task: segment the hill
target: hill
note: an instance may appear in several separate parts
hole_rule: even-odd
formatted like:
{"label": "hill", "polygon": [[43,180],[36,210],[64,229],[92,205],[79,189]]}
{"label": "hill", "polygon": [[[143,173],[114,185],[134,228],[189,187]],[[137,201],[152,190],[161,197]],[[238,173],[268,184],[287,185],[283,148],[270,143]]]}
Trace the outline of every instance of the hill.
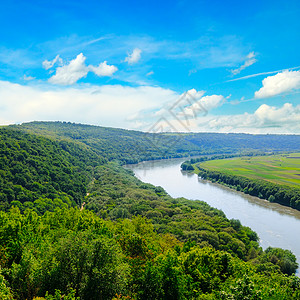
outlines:
{"label": "hill", "polygon": [[96,150],[101,155],[109,160],[117,160],[123,163],[136,163],[140,161],[157,159],[181,157],[204,154],[247,152],[252,151],[268,152],[279,151],[295,151],[300,150],[300,135],[261,135],[239,134],[205,133],[151,133],[128,130],[62,122],[33,122],[20,125],[9,126],[16,129],[45,136],[56,139],[63,139],[70,140],[84,144]]}
{"label": "hill", "polygon": [[0,131],[1,170],[0,175],[1,200],[0,223],[0,299],[7,299],[56,299],[182,299],[296,299],[300,297],[300,280],[293,275],[298,265],[294,255],[288,250],[269,248],[264,251],[259,247],[257,234],[237,220],[228,220],[224,213],[202,202],[171,198],[162,188],[141,182],[129,171],[123,168],[120,163],[159,157],[163,149],[165,157],[215,150],[203,148],[189,141],[187,137],[171,147],[165,143],[175,138],[164,134],[159,135],[160,142],[147,148],[145,153],[134,148],[135,143],[143,144],[142,138],[149,134],[130,131],[67,123],[36,122],[22,125],[2,127]]}

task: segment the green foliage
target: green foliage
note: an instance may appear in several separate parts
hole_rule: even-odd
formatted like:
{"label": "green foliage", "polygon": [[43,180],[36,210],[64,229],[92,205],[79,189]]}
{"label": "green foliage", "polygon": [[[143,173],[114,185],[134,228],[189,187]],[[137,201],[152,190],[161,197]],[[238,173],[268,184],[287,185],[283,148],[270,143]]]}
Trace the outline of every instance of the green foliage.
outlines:
{"label": "green foliage", "polygon": [[115,163],[111,163],[99,167],[95,171],[95,179],[90,187],[90,193],[85,200],[86,204],[84,208],[92,210],[104,218],[116,220],[126,212],[126,217],[131,218],[134,216],[141,215],[150,219],[159,233],[171,233],[178,239],[182,241],[192,240],[200,244],[213,246],[217,249],[229,251],[232,255],[236,255],[245,260],[253,244],[258,249],[258,236],[249,228],[242,226],[238,220],[229,221],[222,212],[209,206],[205,202],[197,201],[191,201],[184,199],[173,199],[162,190],[141,182],[133,176],[131,171],[125,170]]}
{"label": "green foliage", "polygon": [[[179,157],[189,154],[212,153],[222,152],[229,156],[244,143],[243,149],[279,149],[288,139],[290,149],[299,145],[297,136],[267,136],[268,145],[263,142],[261,136],[205,134],[162,134],[156,135],[118,129],[105,128],[67,123],[51,123],[35,122],[27,124],[0,129],[0,271],[0,299],[28,300],[33,299],[61,300],[96,299],[287,299],[300,299],[299,279],[292,275],[297,267],[295,256],[287,250],[271,248],[264,251],[259,247],[257,234],[237,220],[228,220],[222,211],[212,208],[205,202],[171,198],[162,188],[141,182],[130,171],[123,168],[115,161],[128,163],[156,158]],[[254,186],[240,184],[240,188],[253,193],[257,192]],[[297,205],[297,198],[293,198],[293,203]]]}
{"label": "green foliage", "polygon": [[184,171],[194,171],[194,167],[192,165],[190,161],[186,161],[181,164],[181,169]]}
{"label": "green foliage", "polygon": [[52,210],[56,207],[69,207],[76,204],[80,204],[82,199],[86,193],[86,187],[92,175],[90,169],[104,162],[103,158],[88,150],[84,147],[76,144],[63,141],[52,141],[43,137],[39,137],[7,128],[1,128],[0,134],[0,208],[7,209],[12,205],[18,206],[22,211],[28,208],[32,208],[41,213]]}
{"label": "green foliage", "polygon": [[271,262],[274,265],[279,266],[280,269],[282,273],[289,275],[291,275],[295,273],[298,267],[295,256],[291,251],[282,249],[280,248],[276,248],[268,247],[264,252],[262,256],[259,259],[261,263]]}
{"label": "green foliage", "polygon": [[[46,293],[45,299],[48,300],[62,300],[60,299],[69,300],[79,300],[80,298],[75,296],[76,292],[75,290],[71,289],[71,291],[67,294],[62,294],[60,290],[55,290],[55,292],[54,296],[50,295],[48,294],[50,293]],[[36,297],[35,299],[37,299]]]}
{"label": "green foliage", "polygon": [[0,299],[5,300],[12,300],[13,298],[10,288],[7,286],[7,282],[2,274],[1,269],[0,270]]}
{"label": "green foliage", "polygon": [[90,147],[103,157],[109,160],[117,160],[123,163],[135,163],[141,161],[174,157],[185,157],[190,155],[211,154],[221,153],[226,154],[251,151],[290,151],[299,150],[300,136],[294,135],[260,135],[238,134],[206,133],[192,133],[188,134],[174,133],[170,134],[166,133],[155,134],[135,131],[78,124],[67,122],[33,122],[12,126],[15,128],[40,135],[47,136],[52,138],[66,140],[64,139],[72,140],[78,143],[84,144]]}
{"label": "green foliage", "polygon": [[[224,295],[236,299],[250,296],[243,299],[290,299],[299,294],[299,280],[293,277],[289,280],[278,270],[270,273],[256,272],[257,266],[233,256],[228,252],[186,241],[185,245],[170,235],[158,234],[149,220],[140,216],[113,222],[103,220],[88,210],[68,209],[57,209],[40,216],[30,209],[23,214],[15,207],[8,212],[1,212],[0,217],[1,226],[0,237],[2,248],[2,256],[7,258],[1,261],[4,278],[0,276],[0,292],[8,299],[28,299],[43,297],[47,299],[111,299],[116,295],[120,299],[226,299]],[[291,254],[283,250],[269,249],[260,258],[262,262],[272,261],[275,254],[281,262],[286,259],[295,260]],[[266,294],[275,298],[254,298],[251,296]],[[284,282],[285,289],[278,289],[278,282]],[[238,281],[246,273],[248,277]]]}

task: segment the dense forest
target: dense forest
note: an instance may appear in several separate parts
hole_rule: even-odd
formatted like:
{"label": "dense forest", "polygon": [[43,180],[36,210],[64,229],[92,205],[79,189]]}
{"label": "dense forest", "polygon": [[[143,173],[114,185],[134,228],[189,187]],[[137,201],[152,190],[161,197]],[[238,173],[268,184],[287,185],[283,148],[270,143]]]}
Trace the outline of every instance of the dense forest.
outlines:
{"label": "dense forest", "polygon": [[[45,299],[49,300],[74,299],[300,299],[300,280],[294,274],[298,266],[295,257],[290,251],[276,248],[261,249],[256,233],[236,220],[228,220],[222,211],[212,208],[202,201],[192,201],[181,198],[173,199],[161,188],[139,181],[132,172],[123,168],[122,164],[146,159],[174,157],[199,153],[231,153],[238,149],[238,135],[232,148],[220,140],[220,148],[214,149],[212,141],[217,138],[213,136],[208,144],[199,145],[189,140],[195,135],[189,135],[171,146],[165,143],[175,137],[160,134],[158,143],[147,146],[145,151],[139,151],[134,146],[148,134],[131,131],[65,123],[36,122],[22,125],[3,127],[0,134],[0,194],[0,299]],[[268,150],[281,151],[280,144],[275,138]],[[298,136],[282,136],[292,141],[288,147],[296,147]]]}
{"label": "dense forest", "polygon": [[205,154],[222,154],[239,153],[247,151],[273,152],[274,151],[292,151],[299,150],[300,146],[300,135],[261,135],[239,134],[205,133],[151,133],[120,129],[70,123],[63,122],[33,122],[8,127],[57,139],[67,139],[87,145],[109,160],[117,160],[123,163],[135,163],[141,161],[174,157],[182,157]]}

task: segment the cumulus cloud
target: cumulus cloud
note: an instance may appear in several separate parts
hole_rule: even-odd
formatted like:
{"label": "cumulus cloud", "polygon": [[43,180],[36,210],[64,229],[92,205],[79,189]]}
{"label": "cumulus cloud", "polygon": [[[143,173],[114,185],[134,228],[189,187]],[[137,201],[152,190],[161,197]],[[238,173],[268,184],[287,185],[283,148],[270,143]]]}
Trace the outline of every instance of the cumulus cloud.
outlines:
{"label": "cumulus cloud", "polygon": [[212,95],[208,96],[205,96],[201,98],[198,102],[200,102],[203,107],[208,111],[209,111],[222,105],[225,101],[225,97],[221,95]]}
{"label": "cumulus cloud", "polygon": [[[171,90],[158,87],[143,86],[137,87],[114,85],[97,86],[93,85],[86,85],[58,88],[48,84],[38,85],[26,85],[16,84],[0,80],[0,124],[9,124],[37,120],[57,120],[134,129],[148,130],[159,120],[163,118],[170,124],[179,131],[212,132],[237,132],[260,133],[300,133],[300,105],[296,106],[290,103],[286,103],[280,107],[272,106],[264,104],[258,107],[254,113],[244,113],[236,115],[212,115],[213,109],[221,106],[227,99],[220,95],[204,95],[203,91],[190,90],[189,92],[195,96],[195,103],[201,103],[208,110],[208,114],[199,113],[197,117],[193,116],[193,104],[184,107],[191,116],[188,125],[184,127],[170,112],[171,104],[178,103],[179,94]],[[162,111],[162,107],[167,108]]]}
{"label": "cumulus cloud", "polygon": [[81,52],[76,58],[72,60],[66,65],[57,68],[55,74],[49,80],[50,83],[62,85],[71,85],[75,83],[80,79],[86,76],[89,71],[94,72],[98,77],[107,76],[112,76],[114,72],[118,70],[116,66],[111,65],[107,65],[107,61],[100,63],[97,67],[92,65],[87,66],[85,63],[86,58]]}
{"label": "cumulus cloud", "polygon": [[75,59],[71,60],[69,64],[64,66],[56,68],[56,74],[52,76],[49,80],[49,82],[54,84],[69,85],[76,83],[78,80],[86,76],[88,72],[88,69],[85,63],[86,58],[81,52]]}
{"label": "cumulus cloud", "polygon": [[[131,120],[133,124],[142,126],[137,129],[144,130],[151,128],[151,125],[160,122],[165,123],[161,126],[166,131],[199,132],[224,132],[261,133],[268,134],[273,133],[296,134],[300,134],[300,105],[296,106],[290,103],[285,103],[282,107],[271,106],[266,104],[262,104],[252,113],[245,112],[240,114],[214,115],[212,110],[225,104],[228,97],[220,95],[209,95],[203,96],[204,92],[193,89],[188,92],[196,96],[196,101],[190,105],[185,105],[179,101],[179,110],[173,110],[171,103],[178,103],[178,99],[181,99],[180,94],[176,100],[167,104],[164,108],[145,111],[135,114]],[[203,113],[204,108],[207,113]]]}
{"label": "cumulus cloud", "polygon": [[63,64],[63,60],[61,59],[59,55],[57,55],[52,61],[48,61],[48,60],[43,61],[42,66],[43,64],[43,68],[47,70],[53,67],[57,62],[61,65]]}
{"label": "cumulus cloud", "polygon": [[130,122],[126,120],[127,116],[145,109],[149,109],[171,99],[176,99],[178,95],[174,91],[157,87],[144,86],[138,87],[128,87],[117,85],[111,85],[99,86],[87,85],[57,88],[47,84],[37,86],[16,84],[4,81],[0,81],[0,124],[17,123],[36,120],[57,120],[108,126],[127,128],[132,128]]}
{"label": "cumulus cloud", "polygon": [[134,126],[140,125],[139,129],[148,131],[155,124],[159,123],[167,131],[191,131],[193,130],[198,131],[196,124],[196,120],[203,120],[207,114],[210,114],[212,109],[219,107],[225,102],[226,98],[221,95],[210,95],[204,96],[205,91],[198,91],[195,89],[191,89],[183,94],[176,94],[167,102],[163,104],[157,102],[156,106],[149,110],[145,110],[131,115],[127,118]]}
{"label": "cumulus cloud", "polygon": [[191,99],[187,99],[190,105],[186,105],[182,111],[181,115],[185,117],[193,118],[194,117],[200,112],[204,113],[208,113],[209,111],[222,105],[225,101],[225,97],[221,95],[212,95],[202,96],[206,93],[203,91],[198,91],[194,89],[192,89],[187,92],[187,95],[191,97]]}
{"label": "cumulus cloud", "polygon": [[273,76],[269,76],[265,78],[262,82],[263,87],[259,90],[255,92],[255,98],[265,98],[274,96],[278,95],[282,93],[288,92],[295,89],[299,89],[300,87],[300,71],[290,71],[286,70]]}
{"label": "cumulus cloud", "polygon": [[236,75],[240,73],[241,71],[257,62],[257,59],[254,57],[256,56],[254,52],[250,52],[246,57],[246,59],[243,65],[242,64],[239,68],[231,70],[231,73],[234,75]]}
{"label": "cumulus cloud", "polygon": [[107,65],[107,61],[103,61],[105,62],[99,64],[97,67],[93,66],[89,66],[89,70],[93,72],[98,76],[100,77],[103,76],[111,76],[119,69],[116,66],[112,65]]}
{"label": "cumulus cloud", "polygon": [[134,64],[138,62],[140,60],[141,56],[142,50],[138,48],[135,48],[132,53],[128,55],[125,59],[125,62],[128,62],[128,64]]}
{"label": "cumulus cloud", "polygon": [[300,105],[294,107],[291,103],[286,103],[281,107],[276,107],[263,104],[252,114],[247,113],[236,115],[216,116],[208,119],[204,126],[206,131],[231,132],[239,132],[262,133],[300,133]]}

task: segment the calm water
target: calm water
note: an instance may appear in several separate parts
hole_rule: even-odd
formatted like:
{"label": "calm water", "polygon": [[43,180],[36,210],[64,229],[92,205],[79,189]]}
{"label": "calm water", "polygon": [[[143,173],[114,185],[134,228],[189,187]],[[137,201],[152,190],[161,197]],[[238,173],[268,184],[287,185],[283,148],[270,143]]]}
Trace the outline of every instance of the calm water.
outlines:
{"label": "calm water", "polygon": [[163,187],[172,197],[183,197],[194,200],[202,200],[214,207],[222,210],[229,219],[239,219],[243,225],[248,226],[259,234],[261,246],[265,249],[269,246],[282,248],[291,250],[297,257],[298,264],[300,261],[300,241],[299,237],[300,219],[300,212],[290,208],[286,207],[237,192],[223,186],[198,179],[198,176],[194,174],[188,174],[180,170],[180,165],[186,159],[173,159],[161,161],[146,162],[134,165],[127,166],[132,169],[138,178],[143,181],[154,185]]}

